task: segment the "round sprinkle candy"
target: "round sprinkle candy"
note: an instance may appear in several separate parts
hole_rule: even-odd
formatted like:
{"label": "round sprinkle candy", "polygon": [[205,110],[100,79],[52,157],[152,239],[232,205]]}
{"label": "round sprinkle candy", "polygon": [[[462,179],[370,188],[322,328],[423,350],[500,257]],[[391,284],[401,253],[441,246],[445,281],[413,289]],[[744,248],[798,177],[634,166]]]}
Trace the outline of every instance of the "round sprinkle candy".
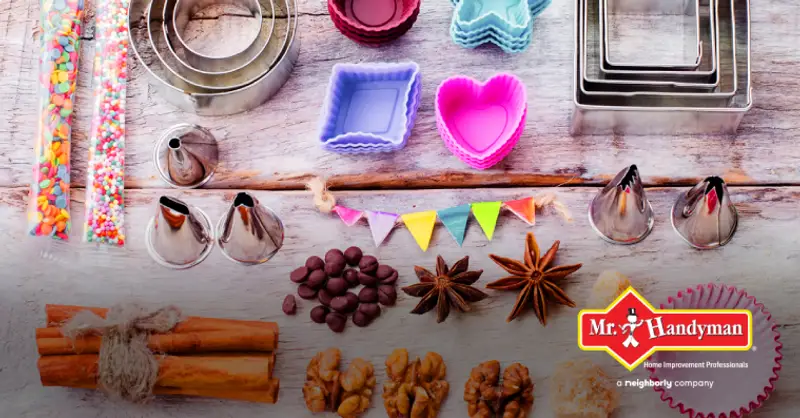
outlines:
{"label": "round sprinkle candy", "polygon": [[[125,103],[127,80],[127,53],[129,41],[127,27],[127,17],[130,0],[108,0],[96,4],[96,52],[93,78],[95,107],[93,116],[89,148],[89,163],[87,168],[89,179],[86,189],[86,221],[84,227],[84,239],[89,242],[98,242],[120,246],[125,244],[124,223],[124,165],[125,143]],[[73,53],[69,43],[64,50]]]}

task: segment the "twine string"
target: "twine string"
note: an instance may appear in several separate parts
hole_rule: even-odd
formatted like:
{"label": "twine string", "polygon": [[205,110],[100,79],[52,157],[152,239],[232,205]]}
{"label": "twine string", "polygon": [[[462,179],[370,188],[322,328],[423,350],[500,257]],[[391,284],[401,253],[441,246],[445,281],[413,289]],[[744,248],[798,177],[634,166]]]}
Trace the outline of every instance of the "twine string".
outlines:
{"label": "twine string", "polygon": [[326,182],[319,177],[313,177],[307,184],[307,188],[312,192],[315,205],[320,212],[327,214],[331,213],[336,205],[336,198],[328,191]]}
{"label": "twine string", "polygon": [[165,333],[171,331],[181,321],[181,311],[172,305],[153,311],[148,310],[136,304],[126,304],[112,307],[104,319],[90,311],[81,311],[61,327],[62,333],[73,341],[81,336],[95,334],[102,336],[102,343],[99,351],[98,370],[98,388],[112,396],[134,402],[145,402],[151,398],[157,380],[159,367],[158,361],[147,345],[149,335],[153,333]]}
{"label": "twine string", "polygon": [[[326,182],[321,177],[313,177],[307,184],[307,189],[311,191],[313,195],[314,204],[320,212],[327,214],[331,213],[336,205],[336,200],[332,193],[327,188]],[[567,222],[572,222],[573,219],[566,205],[558,199],[555,193],[547,192],[534,197],[536,209],[540,211],[548,207],[550,207]]]}

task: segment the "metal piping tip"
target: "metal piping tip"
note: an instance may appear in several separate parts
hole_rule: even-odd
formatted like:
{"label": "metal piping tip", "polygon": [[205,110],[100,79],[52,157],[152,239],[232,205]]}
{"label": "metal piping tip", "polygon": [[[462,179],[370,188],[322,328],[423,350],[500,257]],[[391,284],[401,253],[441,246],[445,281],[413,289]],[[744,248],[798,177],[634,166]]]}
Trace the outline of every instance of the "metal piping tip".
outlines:
{"label": "metal piping tip", "polygon": [[646,197],[644,188],[636,165],[631,165],[616,175],[614,179],[599,192],[592,201],[589,208],[589,221],[594,230],[606,241],[616,244],[634,244],[640,242],[651,232],[654,225],[654,214],[651,206]]}
{"label": "metal piping tip", "polygon": [[269,260],[282,248],[284,237],[284,227],[281,220],[274,211],[260,204],[256,198],[245,192],[240,192],[236,196],[231,206],[217,224],[218,243],[224,255],[234,262],[251,265],[260,264]]}
{"label": "metal piping tip", "polygon": [[146,232],[146,246],[151,257],[160,264],[166,267],[178,269],[183,269],[191,267],[200,263],[210,254],[214,244],[214,240],[211,234],[211,225],[210,220],[204,212],[195,207],[190,206],[181,200],[167,196],[162,196],[158,202],[155,216],[150,220]]}
{"label": "metal piping tip", "polygon": [[733,236],[737,228],[738,222],[738,213],[730,199],[726,184],[722,178],[715,176],[706,178],[694,187],[679,197],[672,209],[671,214],[673,229],[690,245],[699,249],[711,249],[727,244]]}
{"label": "metal piping tip", "polygon": [[213,135],[206,129],[196,125],[186,124],[179,124],[168,129],[162,136],[156,144],[153,157],[158,171],[164,181],[174,187],[186,189],[200,187],[211,179],[218,165],[218,147],[217,142]]}

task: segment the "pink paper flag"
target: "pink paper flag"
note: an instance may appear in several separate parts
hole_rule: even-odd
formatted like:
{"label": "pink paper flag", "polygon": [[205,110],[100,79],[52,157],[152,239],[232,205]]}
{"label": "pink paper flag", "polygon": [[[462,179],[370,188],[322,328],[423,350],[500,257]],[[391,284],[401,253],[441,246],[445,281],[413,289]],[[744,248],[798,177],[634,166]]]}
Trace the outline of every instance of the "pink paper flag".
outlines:
{"label": "pink paper flag", "polygon": [[383,212],[366,211],[367,218],[376,247],[381,245],[381,244],[392,230],[394,228],[399,215],[391,213]]}
{"label": "pink paper flag", "polygon": [[358,222],[362,218],[363,212],[349,208],[337,205],[333,209],[338,215],[343,222],[348,226],[352,226]]}

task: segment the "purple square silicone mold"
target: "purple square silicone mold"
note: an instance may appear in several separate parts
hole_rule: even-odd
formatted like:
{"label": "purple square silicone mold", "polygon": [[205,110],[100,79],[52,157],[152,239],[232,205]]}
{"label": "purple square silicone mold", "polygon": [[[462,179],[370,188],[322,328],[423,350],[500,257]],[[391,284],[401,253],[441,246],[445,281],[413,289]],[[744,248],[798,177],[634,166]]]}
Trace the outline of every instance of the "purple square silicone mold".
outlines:
{"label": "purple square silicone mold", "polygon": [[363,153],[392,152],[401,149],[406,145],[414,124],[416,117],[416,112],[421,100],[421,76],[418,74],[413,83],[411,91],[413,93],[407,105],[407,130],[402,142],[399,144],[394,144],[389,142],[375,143],[364,143],[363,138],[351,135],[347,136],[343,135],[331,140],[323,145],[324,149],[335,152],[352,154]]}
{"label": "purple square silicone mold", "polygon": [[421,81],[419,67],[415,62],[407,63],[384,63],[336,64],[333,69],[323,111],[320,136],[320,142],[326,150],[349,153],[394,151],[403,148],[406,144],[415,120],[418,106]]}

